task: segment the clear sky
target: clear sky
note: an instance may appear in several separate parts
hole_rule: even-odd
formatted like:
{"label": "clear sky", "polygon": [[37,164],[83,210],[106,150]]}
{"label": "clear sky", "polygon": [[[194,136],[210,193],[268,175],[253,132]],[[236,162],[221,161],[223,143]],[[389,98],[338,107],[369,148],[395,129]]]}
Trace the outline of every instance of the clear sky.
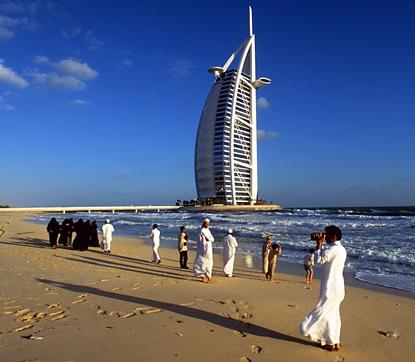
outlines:
{"label": "clear sky", "polygon": [[190,199],[195,197],[193,162],[195,136],[201,111],[213,79],[207,72],[208,67],[222,64],[248,35],[247,8],[249,3],[253,5],[257,50],[257,75],[272,77],[272,84],[259,90],[258,127],[261,131],[259,143],[259,193],[263,198],[289,206],[414,205],[415,198],[415,1],[409,1],[209,1],[34,1],[0,0],[0,202],[16,206],[33,205],[172,204],[177,198]]}

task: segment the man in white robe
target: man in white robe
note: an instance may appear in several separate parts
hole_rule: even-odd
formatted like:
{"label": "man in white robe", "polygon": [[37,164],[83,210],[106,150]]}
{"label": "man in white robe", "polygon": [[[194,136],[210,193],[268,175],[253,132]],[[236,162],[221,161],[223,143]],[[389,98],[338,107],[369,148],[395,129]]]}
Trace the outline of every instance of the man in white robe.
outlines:
{"label": "man in white robe", "polygon": [[159,255],[158,251],[160,244],[160,232],[158,229],[158,225],[153,223],[151,235],[150,236],[152,240],[152,262],[157,264],[161,264],[161,259]]}
{"label": "man in white robe", "polygon": [[202,278],[202,282],[208,283],[212,282],[213,256],[213,252],[212,243],[215,241],[209,229],[210,221],[209,219],[205,219],[202,225],[201,230],[199,234],[199,239],[197,245],[196,255],[193,267],[193,274],[197,277]]}
{"label": "man in white robe", "polygon": [[236,251],[236,247],[238,247],[238,244],[235,237],[233,235],[233,230],[229,228],[228,233],[228,234],[225,238],[223,244],[223,256],[224,268],[224,272],[228,277],[232,277],[233,275],[234,262]]}
{"label": "man in white robe", "polygon": [[102,227],[103,239],[103,244],[104,252],[107,253],[111,253],[110,248],[111,250],[112,234],[114,232],[114,228],[113,225],[110,224],[110,220],[106,218],[105,223]]}
{"label": "man in white robe", "polygon": [[[326,349],[332,351],[341,349],[340,336],[341,325],[340,310],[340,305],[344,298],[345,294],[343,271],[347,253],[345,249],[340,242],[342,235],[341,230],[335,226],[330,226],[325,229],[326,233],[321,235],[318,239],[314,258],[316,264],[324,264],[323,275],[321,281],[319,298],[316,306],[304,320],[300,326],[301,335],[308,336],[314,341],[318,342]],[[328,246],[322,249],[325,236]]]}

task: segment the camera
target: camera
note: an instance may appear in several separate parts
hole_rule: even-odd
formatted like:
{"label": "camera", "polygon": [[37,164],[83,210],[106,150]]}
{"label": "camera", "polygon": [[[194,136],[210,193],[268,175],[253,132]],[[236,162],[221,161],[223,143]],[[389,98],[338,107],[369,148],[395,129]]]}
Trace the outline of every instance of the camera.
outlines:
{"label": "camera", "polygon": [[312,232],[310,235],[310,239],[313,241],[317,241],[321,239],[324,239],[326,235],[326,233],[322,232]]}

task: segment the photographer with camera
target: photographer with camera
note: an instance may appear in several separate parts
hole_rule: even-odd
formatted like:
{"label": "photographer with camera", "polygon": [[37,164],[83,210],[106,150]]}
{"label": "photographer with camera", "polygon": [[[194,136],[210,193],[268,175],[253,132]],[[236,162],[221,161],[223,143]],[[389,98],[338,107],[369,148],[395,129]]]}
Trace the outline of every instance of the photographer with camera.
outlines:
{"label": "photographer with camera", "polygon": [[[342,231],[337,227],[332,225],[325,228],[325,233],[318,232],[310,234],[310,238],[316,242],[315,263],[324,265],[323,275],[321,281],[319,298],[316,306],[303,321],[300,326],[300,331],[302,335],[309,336],[312,340],[320,343],[322,347],[330,351],[337,351],[341,349],[340,336],[341,323],[340,314],[340,305],[345,296],[343,270],[347,254],[345,248],[341,245]],[[327,247],[323,248],[324,241],[326,241]]]}

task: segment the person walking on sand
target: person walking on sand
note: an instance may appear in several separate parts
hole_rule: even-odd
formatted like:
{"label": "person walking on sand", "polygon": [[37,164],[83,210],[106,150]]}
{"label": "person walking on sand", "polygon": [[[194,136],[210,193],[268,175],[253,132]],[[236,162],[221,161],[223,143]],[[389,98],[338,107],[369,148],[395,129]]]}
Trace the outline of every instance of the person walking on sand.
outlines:
{"label": "person walking on sand", "polygon": [[199,239],[197,245],[196,255],[193,268],[193,273],[196,277],[200,278],[205,283],[212,283],[213,256],[213,252],[212,243],[215,241],[209,229],[210,221],[209,219],[205,219],[202,225],[199,235]]}
{"label": "person walking on sand", "polygon": [[49,235],[49,239],[50,245],[53,249],[56,249],[57,247],[57,242],[60,231],[60,225],[56,218],[52,218],[48,224],[47,227],[47,231]]}
{"label": "person walking on sand", "polygon": [[112,235],[114,231],[115,231],[113,226],[110,222],[110,219],[106,218],[108,219],[105,219],[105,223],[102,227],[103,239],[103,243],[104,253],[111,253],[111,249]]}
{"label": "person walking on sand", "polygon": [[[300,333],[305,336],[309,336],[312,340],[320,343],[322,347],[330,351],[337,351],[341,349],[340,337],[341,325],[340,310],[340,306],[345,296],[343,271],[347,255],[346,249],[341,245],[342,233],[338,227],[332,225],[325,228],[325,233],[317,233],[315,239],[317,240],[316,244],[315,261],[318,264],[324,264],[323,274],[321,279],[319,299],[316,306],[303,321],[300,326]],[[324,240],[325,239],[328,246],[322,249]]]}
{"label": "person walking on sand", "polygon": [[282,251],[282,249],[280,245],[275,243],[271,245],[271,248],[268,254],[268,266],[266,276],[267,280],[271,281],[271,283],[275,279],[274,277],[276,273],[276,268],[278,255],[280,255]]}
{"label": "person walking on sand", "polygon": [[153,223],[151,235],[150,236],[152,240],[153,245],[152,250],[152,262],[160,265],[161,261],[158,251],[160,244],[160,232],[158,229],[158,225]]}
{"label": "person walking on sand", "polygon": [[234,263],[236,251],[236,249],[238,246],[236,239],[233,235],[233,231],[234,230],[230,229],[228,231],[228,235],[224,238],[223,247],[223,256],[224,268],[224,272],[227,276],[228,277],[232,277],[233,275]]}
{"label": "person walking on sand", "polygon": [[189,269],[187,265],[188,258],[187,247],[187,243],[188,237],[186,231],[185,226],[181,226],[180,229],[180,233],[178,237],[178,244],[179,258],[180,268],[185,269]]}
{"label": "person walking on sand", "polygon": [[270,235],[269,234],[266,238],[265,242],[263,244],[262,251],[263,269],[263,273],[266,275],[268,272],[268,268],[269,262],[268,257],[271,249],[272,241],[272,236]]}
{"label": "person walking on sand", "polygon": [[313,248],[309,249],[309,253],[304,257],[303,265],[306,272],[306,279],[305,284],[312,284],[313,277],[314,261],[314,256],[315,250],[316,249]]}

